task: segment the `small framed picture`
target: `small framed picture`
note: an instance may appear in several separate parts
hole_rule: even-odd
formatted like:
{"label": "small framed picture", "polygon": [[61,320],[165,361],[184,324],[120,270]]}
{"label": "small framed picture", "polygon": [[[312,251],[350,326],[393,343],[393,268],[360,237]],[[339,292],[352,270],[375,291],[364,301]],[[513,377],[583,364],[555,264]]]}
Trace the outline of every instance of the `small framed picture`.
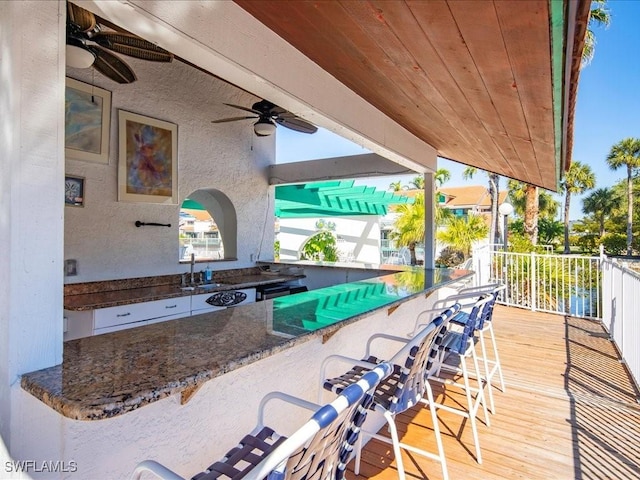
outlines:
{"label": "small framed picture", "polygon": [[79,207],[84,207],[85,185],[85,178],[77,176],[65,175],[65,205]]}
{"label": "small framed picture", "polygon": [[111,101],[111,92],[67,77],[66,81],[65,102],[65,154],[67,158],[105,164],[109,164],[109,144]]}

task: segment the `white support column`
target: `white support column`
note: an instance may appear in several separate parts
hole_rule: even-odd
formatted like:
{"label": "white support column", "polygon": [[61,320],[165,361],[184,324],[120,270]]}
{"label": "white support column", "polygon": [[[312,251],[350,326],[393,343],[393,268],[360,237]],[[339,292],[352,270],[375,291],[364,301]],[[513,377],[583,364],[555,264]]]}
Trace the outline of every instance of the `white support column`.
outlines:
{"label": "white support column", "polygon": [[425,254],[424,264],[425,268],[431,269],[435,267],[435,234],[436,230],[435,219],[435,207],[434,203],[435,195],[435,173],[424,173],[424,192],[425,224],[425,238],[424,242]]}
{"label": "white support column", "polygon": [[[0,437],[9,453],[17,459],[36,438],[51,440],[45,427],[29,432],[25,420],[30,417],[25,410],[20,382],[20,374],[59,364],[62,360],[63,324],[62,298],[63,290],[62,265],[63,250],[64,136],[64,58],[66,6],[64,0],[50,1],[0,2],[0,116],[3,120],[0,133],[0,243],[2,250],[0,257],[0,276],[2,283],[0,290]],[[34,28],[38,33],[38,42],[33,39]],[[7,451],[0,444],[0,454]]]}

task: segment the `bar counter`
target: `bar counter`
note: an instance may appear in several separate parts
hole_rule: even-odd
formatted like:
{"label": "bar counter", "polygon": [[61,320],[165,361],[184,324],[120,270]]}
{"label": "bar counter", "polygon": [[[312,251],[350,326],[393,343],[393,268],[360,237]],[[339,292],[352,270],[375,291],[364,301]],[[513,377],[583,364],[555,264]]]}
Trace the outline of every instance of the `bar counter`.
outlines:
{"label": "bar counter", "polygon": [[465,270],[436,269],[432,270],[414,269],[356,282],[348,283],[176,320],[64,342],[63,364],[23,375],[21,381],[22,388],[64,416],[75,420],[98,420],[117,416],[178,393],[185,404],[208,380],[270,356],[316,337],[328,338],[341,328],[382,309],[391,310],[404,302],[470,276],[473,272]]}

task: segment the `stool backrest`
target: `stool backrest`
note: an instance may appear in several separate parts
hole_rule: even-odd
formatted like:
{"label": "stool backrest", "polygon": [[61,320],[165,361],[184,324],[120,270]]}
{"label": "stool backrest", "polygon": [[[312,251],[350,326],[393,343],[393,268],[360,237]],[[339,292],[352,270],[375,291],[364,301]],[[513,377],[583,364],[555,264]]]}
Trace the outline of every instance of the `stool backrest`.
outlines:
{"label": "stool backrest", "polygon": [[[438,350],[449,321],[460,309],[460,304],[454,304],[435,317],[431,322],[416,334],[408,344],[404,347],[390,360],[395,366],[394,374],[398,377],[396,383],[390,387],[394,390],[385,392],[383,396],[390,398],[387,408],[391,413],[398,413],[406,410],[414,405],[421,399],[426,387],[425,383],[437,357]],[[388,382],[384,382],[385,388],[389,388]]]}
{"label": "stool backrest", "polygon": [[356,383],[345,388],[336,399],[320,408],[306,423],[273,451],[244,477],[247,480],[261,480],[265,478],[270,480],[291,479],[343,480],[347,461],[360,432],[360,428],[366,417],[367,410],[372,401],[372,393],[381,380],[391,373],[392,367],[389,363],[383,362],[367,373]]}

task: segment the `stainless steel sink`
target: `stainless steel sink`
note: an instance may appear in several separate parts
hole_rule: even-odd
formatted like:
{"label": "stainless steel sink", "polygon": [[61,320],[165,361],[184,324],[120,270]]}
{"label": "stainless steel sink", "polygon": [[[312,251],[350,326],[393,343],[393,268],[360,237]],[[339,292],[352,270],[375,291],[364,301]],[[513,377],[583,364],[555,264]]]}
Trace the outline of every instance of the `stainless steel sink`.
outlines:
{"label": "stainless steel sink", "polygon": [[205,284],[197,286],[196,288],[201,289],[206,289],[204,290],[216,288],[220,287],[224,285],[223,283],[213,283],[209,284]]}

